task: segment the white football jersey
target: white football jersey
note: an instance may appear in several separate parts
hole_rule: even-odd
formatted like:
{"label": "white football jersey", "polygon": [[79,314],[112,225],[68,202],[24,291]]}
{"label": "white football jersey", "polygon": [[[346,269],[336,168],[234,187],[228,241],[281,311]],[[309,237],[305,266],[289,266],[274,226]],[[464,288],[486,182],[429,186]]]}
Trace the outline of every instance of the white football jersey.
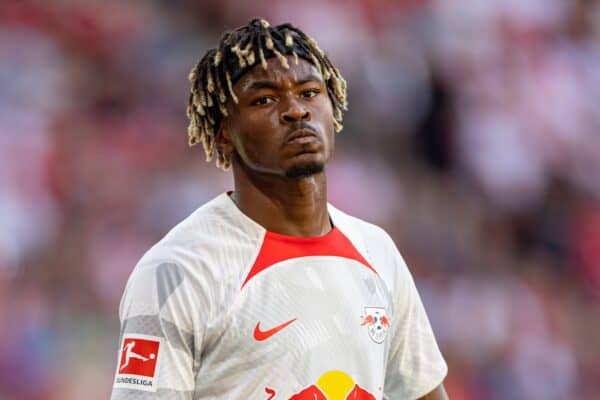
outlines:
{"label": "white football jersey", "polygon": [[345,214],[329,205],[329,212],[334,228],[325,236],[310,238],[291,237],[267,231],[240,211],[225,192],[197,210],[172,230],[142,257],[128,281],[120,306],[121,333],[119,357],[112,395],[113,400],[148,399],[246,399],[275,400],[415,399],[428,393],[442,382],[447,370],[411,275],[390,237],[381,228]]}

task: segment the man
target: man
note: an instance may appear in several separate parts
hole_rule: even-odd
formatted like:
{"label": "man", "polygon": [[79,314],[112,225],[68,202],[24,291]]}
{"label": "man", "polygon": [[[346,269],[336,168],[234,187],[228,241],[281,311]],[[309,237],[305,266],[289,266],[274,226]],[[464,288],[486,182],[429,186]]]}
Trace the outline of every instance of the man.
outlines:
{"label": "man", "polygon": [[[342,112],[346,106],[346,85],[344,79],[313,40],[289,23],[274,27],[257,18],[245,26],[223,35],[217,48],[210,50],[190,73],[192,88],[188,107],[190,144],[203,143],[209,161],[216,154],[217,166],[234,171],[235,191],[223,194],[196,210],[142,257],[128,281],[121,304],[121,354],[113,390],[112,399],[447,399],[442,383],[447,371],[411,276],[391,239],[382,229],[345,214],[327,203],[325,167],[333,152],[335,131],[341,130]],[[135,340],[137,358],[125,359]]]}

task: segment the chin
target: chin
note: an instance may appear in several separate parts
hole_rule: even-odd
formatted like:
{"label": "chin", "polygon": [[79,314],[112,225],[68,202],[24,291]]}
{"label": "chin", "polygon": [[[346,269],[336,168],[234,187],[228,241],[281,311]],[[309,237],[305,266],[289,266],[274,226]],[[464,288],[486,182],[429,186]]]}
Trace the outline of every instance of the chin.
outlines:
{"label": "chin", "polygon": [[286,170],[285,174],[287,178],[297,179],[300,178],[308,177],[315,174],[320,173],[324,171],[324,163],[312,162],[310,163],[298,163],[293,165]]}

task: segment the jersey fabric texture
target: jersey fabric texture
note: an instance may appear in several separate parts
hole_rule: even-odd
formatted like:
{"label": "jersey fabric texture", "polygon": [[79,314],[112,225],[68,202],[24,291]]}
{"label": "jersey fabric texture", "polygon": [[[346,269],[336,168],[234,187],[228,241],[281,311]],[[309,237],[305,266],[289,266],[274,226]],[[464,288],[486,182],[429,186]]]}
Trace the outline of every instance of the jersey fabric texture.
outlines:
{"label": "jersey fabric texture", "polygon": [[267,231],[240,211],[228,195],[224,193],[197,210],[174,228],[142,257],[129,278],[120,306],[121,348],[112,395],[112,400],[156,399],[415,399],[425,395],[441,383],[447,372],[447,366],[440,352],[412,277],[391,238],[381,228],[345,214],[328,204],[328,209],[334,228],[325,236],[310,238],[291,237]]}

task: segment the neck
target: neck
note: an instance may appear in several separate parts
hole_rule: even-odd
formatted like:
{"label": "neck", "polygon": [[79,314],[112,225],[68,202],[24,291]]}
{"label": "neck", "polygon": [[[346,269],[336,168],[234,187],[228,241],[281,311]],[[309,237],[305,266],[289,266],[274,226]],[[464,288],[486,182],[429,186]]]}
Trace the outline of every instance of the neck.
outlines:
{"label": "neck", "polygon": [[315,237],[325,235],[331,228],[327,207],[326,178],[324,171],[306,177],[293,179],[274,175],[254,174],[234,164],[233,168],[235,185],[235,191],[232,195],[232,199],[243,213],[269,231],[286,235],[302,237]]}

